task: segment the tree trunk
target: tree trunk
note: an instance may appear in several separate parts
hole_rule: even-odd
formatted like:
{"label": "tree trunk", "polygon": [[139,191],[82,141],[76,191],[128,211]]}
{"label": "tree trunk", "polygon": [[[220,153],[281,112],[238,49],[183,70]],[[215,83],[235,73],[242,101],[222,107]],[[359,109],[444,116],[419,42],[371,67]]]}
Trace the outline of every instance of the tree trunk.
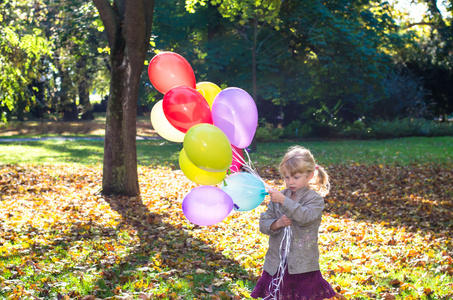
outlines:
{"label": "tree trunk", "polygon": [[139,192],[137,169],[136,144],[136,119],[138,88],[138,84],[141,72],[132,69],[131,62],[124,53],[112,61],[112,70],[109,101],[108,100],[105,134],[104,157],[103,180],[103,193],[109,195],[113,194],[118,195],[137,196]]}
{"label": "tree trunk", "polygon": [[[72,100],[63,100],[63,121],[68,122],[78,121],[78,116],[77,107],[76,103],[71,101]],[[63,96],[62,99],[64,99]]]}
{"label": "tree trunk", "polygon": [[65,69],[60,69],[59,71],[61,80],[60,93],[60,102],[61,108],[63,112],[63,121],[68,122],[77,121],[78,117],[77,106],[74,97],[72,83],[71,83],[69,71]]}
{"label": "tree trunk", "polygon": [[140,77],[144,69],[144,62],[149,45],[154,7],[154,0],[115,0],[112,7],[109,0],[93,0],[106,29],[108,39],[111,50],[111,73],[110,92],[107,109],[104,151],[103,180],[103,194],[110,195],[136,196],[140,194],[138,182],[136,144],[136,123],[138,94]]}
{"label": "tree trunk", "polygon": [[[257,97],[257,64],[256,60],[257,52],[256,54],[257,48],[257,37],[258,31],[257,24],[258,20],[256,18],[254,22],[253,34],[252,55],[252,88],[253,98],[256,104],[258,100]],[[257,143],[255,137],[254,137],[251,144],[251,149],[252,153],[257,151]]]}
{"label": "tree trunk", "polygon": [[90,76],[86,67],[86,57],[82,56],[78,63],[78,80],[77,84],[78,88],[79,104],[82,108],[82,112],[81,119],[84,120],[93,120],[94,116],[92,111],[93,109],[89,98]]}

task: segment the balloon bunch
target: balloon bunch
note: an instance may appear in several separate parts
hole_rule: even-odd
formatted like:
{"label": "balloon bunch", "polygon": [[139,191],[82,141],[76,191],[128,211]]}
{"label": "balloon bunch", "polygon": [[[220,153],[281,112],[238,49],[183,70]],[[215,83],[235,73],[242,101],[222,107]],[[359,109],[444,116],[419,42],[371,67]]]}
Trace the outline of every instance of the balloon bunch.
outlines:
{"label": "balloon bunch", "polygon": [[[216,224],[228,216],[232,210],[245,211],[254,209],[263,201],[266,193],[264,182],[254,171],[249,159],[245,161],[243,149],[249,146],[253,139],[258,123],[258,115],[256,105],[252,97],[245,91],[236,87],[230,87],[223,90],[215,84],[207,81],[196,83],[195,76],[192,68],[185,58],[175,52],[159,52],[150,62],[148,68],[149,79],[155,88],[165,96],[156,103],[151,112],[151,123],[160,136],[170,141],[184,143],[179,156],[179,164],[182,171],[190,180],[200,185],[191,190],[183,199],[182,207],[185,217],[194,224],[205,226]],[[214,186],[222,182],[220,189]],[[227,177],[228,170],[233,173]],[[242,168],[249,172],[241,172]]]}

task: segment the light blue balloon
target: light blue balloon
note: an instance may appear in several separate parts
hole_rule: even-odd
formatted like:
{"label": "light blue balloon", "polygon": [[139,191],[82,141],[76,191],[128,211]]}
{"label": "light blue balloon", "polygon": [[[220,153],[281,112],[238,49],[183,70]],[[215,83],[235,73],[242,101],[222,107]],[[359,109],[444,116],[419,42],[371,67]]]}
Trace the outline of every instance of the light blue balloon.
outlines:
{"label": "light blue balloon", "polygon": [[249,211],[254,209],[257,207],[263,202],[264,198],[267,193],[264,185],[262,181],[253,175],[249,173],[245,172],[237,172],[225,178],[224,182],[222,183],[221,188],[224,191],[232,198],[234,205],[234,209],[238,211]]}

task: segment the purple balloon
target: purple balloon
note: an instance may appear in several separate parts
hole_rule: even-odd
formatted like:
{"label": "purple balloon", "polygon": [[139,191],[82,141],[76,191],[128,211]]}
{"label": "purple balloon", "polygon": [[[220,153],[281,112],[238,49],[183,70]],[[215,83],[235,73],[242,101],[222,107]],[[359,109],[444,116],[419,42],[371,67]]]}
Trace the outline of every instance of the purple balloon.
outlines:
{"label": "purple balloon", "polygon": [[227,136],[231,144],[242,149],[250,145],[255,134],[258,124],[258,114],[255,102],[251,96],[245,91],[239,88],[231,87],[223,90],[218,93],[213,102],[212,109],[212,116],[214,125],[221,129]]}
{"label": "purple balloon", "polygon": [[192,189],[184,198],[182,204],[182,209],[185,216],[192,223],[202,226],[207,226],[216,224],[226,218],[233,209],[233,200],[225,191],[213,186],[200,186]]}

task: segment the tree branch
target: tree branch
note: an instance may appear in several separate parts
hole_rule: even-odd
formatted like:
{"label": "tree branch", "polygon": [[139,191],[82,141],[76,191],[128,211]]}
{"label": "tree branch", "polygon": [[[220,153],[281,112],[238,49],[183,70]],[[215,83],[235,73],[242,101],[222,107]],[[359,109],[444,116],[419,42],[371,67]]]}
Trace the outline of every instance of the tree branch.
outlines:
{"label": "tree branch", "polygon": [[112,6],[110,5],[109,0],[93,0],[93,2],[97,9],[99,13],[100,17],[103,22],[104,26],[106,30],[108,41],[110,47],[111,49],[115,45],[116,29],[115,12]]}
{"label": "tree branch", "polygon": [[436,24],[428,22],[418,22],[414,23],[410,23],[405,26],[405,28],[410,28],[416,26],[427,26],[436,27]]}
{"label": "tree branch", "polygon": [[[154,0],[126,0],[125,15],[125,22],[124,27],[125,33],[125,37],[129,46],[129,50],[134,49],[140,49],[137,54],[139,53],[146,53],[146,51],[149,47],[149,41],[151,33],[152,19],[154,3]],[[143,52],[143,48],[145,51]]]}
{"label": "tree branch", "polygon": [[143,0],[145,8],[146,29],[146,36],[148,37],[148,41],[151,36],[153,19],[154,8],[155,4],[155,0]]}
{"label": "tree branch", "polygon": [[145,35],[146,26],[146,22],[144,8],[144,0],[128,0],[124,3],[126,4],[125,9],[124,27],[125,35],[126,40],[129,47],[129,50],[134,49],[142,49]]}

